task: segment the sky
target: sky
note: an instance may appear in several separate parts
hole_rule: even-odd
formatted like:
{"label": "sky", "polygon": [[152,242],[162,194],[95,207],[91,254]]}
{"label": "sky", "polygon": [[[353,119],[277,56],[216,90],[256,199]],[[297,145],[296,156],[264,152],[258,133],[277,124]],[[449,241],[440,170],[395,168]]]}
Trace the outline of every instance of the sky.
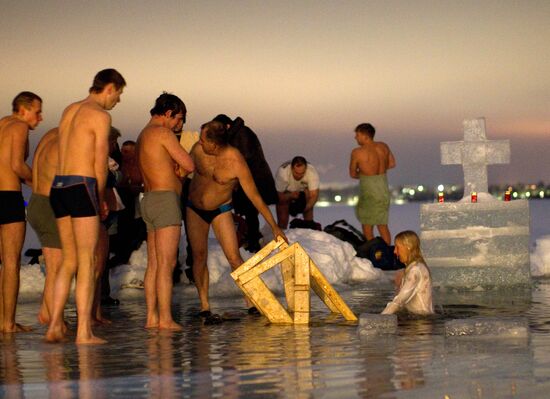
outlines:
{"label": "sky", "polygon": [[359,123],[370,122],[377,128],[376,139],[388,143],[395,156],[398,166],[388,173],[390,184],[463,184],[462,167],[440,165],[440,142],[463,139],[462,120],[486,117],[488,140],[510,139],[511,163],[489,167],[489,184],[550,181],[550,1],[538,1],[238,1],[21,1],[3,2],[0,18],[0,115],[11,114],[11,101],[19,91],[30,90],[43,97],[43,122],[31,135],[31,150],[45,131],[57,125],[64,106],[86,97],[94,75],[103,68],[116,68],[128,81],[120,104],[111,112],[114,126],[120,129],[124,139],[135,139],[148,120],[150,108],[162,90],[181,96],[189,109],[185,129],[194,130],[220,113],[241,117],[258,134],[271,169],[300,154],[318,168],[322,183],[354,183],[348,176],[349,154],[355,146],[354,129]]}

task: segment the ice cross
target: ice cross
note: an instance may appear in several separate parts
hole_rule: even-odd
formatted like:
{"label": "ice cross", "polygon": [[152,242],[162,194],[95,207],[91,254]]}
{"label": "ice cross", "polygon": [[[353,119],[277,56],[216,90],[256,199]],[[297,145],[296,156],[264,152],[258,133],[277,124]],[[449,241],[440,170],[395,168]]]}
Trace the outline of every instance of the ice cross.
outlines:
{"label": "ice cross", "polygon": [[464,197],[469,196],[471,192],[479,192],[484,193],[488,192],[487,164],[505,164],[510,162],[510,145],[509,140],[487,140],[485,129],[485,117],[463,121],[464,133],[464,141],[446,142],[441,142],[440,146],[441,150],[441,162],[443,165],[458,164],[462,164],[464,173]]}

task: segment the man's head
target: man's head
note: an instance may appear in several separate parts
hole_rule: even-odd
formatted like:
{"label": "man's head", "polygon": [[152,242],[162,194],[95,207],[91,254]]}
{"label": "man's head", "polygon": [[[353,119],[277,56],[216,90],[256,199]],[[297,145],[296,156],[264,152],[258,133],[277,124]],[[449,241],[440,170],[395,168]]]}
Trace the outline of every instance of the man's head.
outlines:
{"label": "man's head", "polygon": [[154,107],[150,111],[151,116],[163,116],[168,118],[169,128],[175,133],[181,133],[183,126],[186,121],[186,117],[187,111],[184,103],[178,96],[165,92],[164,92],[156,99]]}
{"label": "man's head", "polygon": [[203,149],[206,154],[211,155],[215,155],[217,148],[222,148],[228,145],[228,138],[227,131],[225,127],[221,122],[215,121],[210,122],[206,123],[201,126],[201,133],[199,142]]}
{"label": "man's head", "polygon": [[292,159],[291,164],[291,168],[293,176],[295,180],[301,180],[305,175],[307,168],[307,163],[306,159],[302,156],[296,156]]}
{"label": "man's head", "polygon": [[221,123],[228,129],[230,128],[233,123],[233,122],[227,115],[223,114],[218,114],[213,120]]}
{"label": "man's head", "polygon": [[102,94],[104,97],[103,108],[109,110],[114,108],[116,104],[120,102],[120,97],[126,84],[126,82],[120,73],[114,69],[104,69],[96,74],[94,78],[93,83],[89,90],[89,94]]}
{"label": "man's head", "polygon": [[25,91],[18,94],[12,101],[12,111],[20,119],[27,123],[29,129],[34,130],[42,120],[42,99],[37,95],[31,92]]}
{"label": "man's head", "polygon": [[121,150],[122,158],[123,162],[131,160],[135,157],[136,147],[136,142],[131,140],[126,140],[122,145]]}
{"label": "man's head", "polygon": [[120,131],[116,128],[112,126],[111,126],[109,134],[109,153],[110,153],[116,149],[118,144],[118,140],[121,136],[121,135]]}
{"label": "man's head", "polygon": [[360,133],[365,135],[369,137],[371,140],[374,139],[375,133],[375,128],[369,123],[362,123],[357,126],[355,130],[356,134]]}

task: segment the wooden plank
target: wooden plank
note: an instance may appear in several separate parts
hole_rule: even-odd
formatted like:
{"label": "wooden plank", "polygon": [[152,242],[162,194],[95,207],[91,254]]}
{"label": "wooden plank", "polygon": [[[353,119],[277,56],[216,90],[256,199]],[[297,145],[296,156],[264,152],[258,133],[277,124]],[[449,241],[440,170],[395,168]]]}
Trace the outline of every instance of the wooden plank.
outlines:
{"label": "wooden plank", "polygon": [[253,279],[242,285],[242,287],[245,293],[254,303],[257,307],[268,319],[272,323],[281,323],[292,324],[293,320],[278,300],[261,279],[258,277]]}
{"label": "wooden plank", "polygon": [[281,262],[281,271],[283,283],[287,305],[289,312],[294,312],[294,287],[295,283],[294,274],[294,256],[293,256],[286,259]]}
{"label": "wooden plank", "polygon": [[309,289],[305,290],[295,290],[295,308],[293,316],[294,322],[296,324],[305,324],[309,323],[310,311],[310,293]]}
{"label": "wooden plank", "polygon": [[297,244],[293,244],[292,246],[283,250],[253,267],[249,270],[242,273],[238,277],[242,284],[246,284],[250,280],[255,278],[278,264],[283,260],[293,255]]}
{"label": "wooden plank", "polygon": [[277,240],[273,240],[267,244],[254,255],[246,261],[231,273],[231,275],[235,281],[238,277],[238,276],[252,268],[268,256],[272,252],[276,249],[283,245],[288,245],[281,237]]}
{"label": "wooden plank", "polygon": [[[353,321],[357,321],[357,318],[341,297],[333,288],[312,260],[310,262],[310,267],[312,282],[311,284],[315,291],[331,311],[340,313],[346,320]],[[336,311],[332,309],[330,303],[335,307]]]}
{"label": "wooden plank", "polygon": [[295,251],[295,279],[294,294],[295,298],[294,321],[295,324],[305,324],[309,323],[310,303],[310,258],[303,248],[298,244],[294,244],[298,246]]}

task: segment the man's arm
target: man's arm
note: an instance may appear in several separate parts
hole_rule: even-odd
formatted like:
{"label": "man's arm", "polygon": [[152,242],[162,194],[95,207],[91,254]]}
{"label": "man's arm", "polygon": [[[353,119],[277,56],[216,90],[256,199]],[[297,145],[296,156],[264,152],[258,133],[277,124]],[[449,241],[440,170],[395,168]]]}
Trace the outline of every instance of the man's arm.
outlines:
{"label": "man's arm", "polygon": [[357,149],[353,149],[350,157],[349,174],[351,178],[355,179],[359,178],[358,166],[357,153]]}
{"label": "man's arm", "polygon": [[28,127],[23,123],[14,123],[11,128],[12,129],[11,167],[14,173],[26,184],[30,186],[32,185],[32,169],[25,163],[27,148],[28,150]]}
{"label": "man's arm", "polygon": [[288,242],[286,237],[275,221],[269,209],[262,199],[256,187],[249,169],[242,155],[237,151],[238,155],[238,159],[235,165],[235,173],[243,190],[249,199],[266,221],[271,228],[275,238],[281,236],[284,240]]}
{"label": "man's arm", "polygon": [[188,174],[194,171],[195,167],[194,163],[191,157],[183,148],[178,141],[176,137],[172,132],[167,129],[163,129],[162,136],[162,143],[164,147],[170,156],[184,172],[181,177],[183,177]]}
{"label": "man's arm", "polygon": [[396,166],[396,162],[393,154],[389,148],[388,146],[389,155],[388,156],[388,165],[387,169],[391,169],[395,167]]}
{"label": "man's arm", "polygon": [[98,114],[97,119],[95,133],[94,164],[94,169],[97,182],[98,195],[100,210],[100,218],[104,219],[107,215],[108,211],[105,200],[105,191],[108,169],[108,159],[109,145],[108,140],[111,123],[111,116],[106,112],[102,112]]}

